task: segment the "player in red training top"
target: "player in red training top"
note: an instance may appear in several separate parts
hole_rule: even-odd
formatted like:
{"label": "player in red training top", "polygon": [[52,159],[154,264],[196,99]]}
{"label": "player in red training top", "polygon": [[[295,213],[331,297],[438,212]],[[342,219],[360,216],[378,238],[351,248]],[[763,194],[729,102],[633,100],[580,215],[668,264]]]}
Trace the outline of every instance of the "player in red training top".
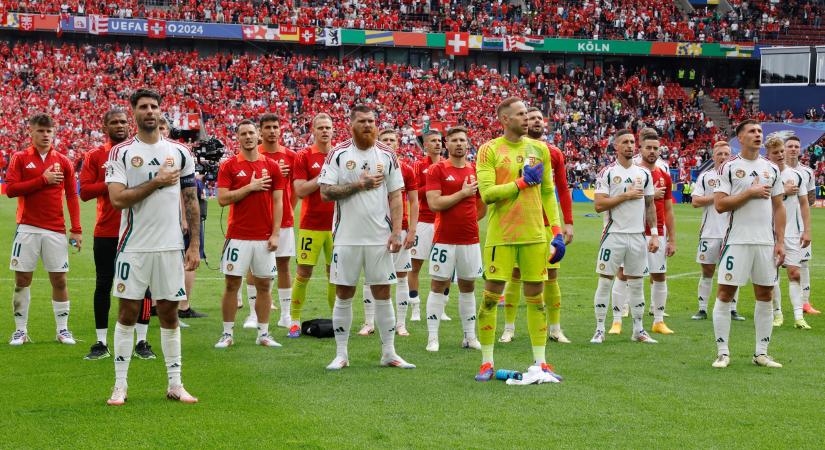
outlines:
{"label": "player in red training top", "polygon": [[[409,287],[410,305],[412,306],[411,321],[420,321],[419,274],[424,261],[428,259],[432,246],[434,231],[435,213],[429,209],[425,190],[421,188],[418,192],[419,200],[419,211],[417,229],[413,246],[411,250],[412,270],[409,276]],[[415,175],[422,187],[426,182],[428,167],[442,160],[442,134],[435,130],[429,130],[423,137],[424,157],[415,163]],[[450,320],[446,313],[442,316],[442,320]]]}
{"label": "player in red training top", "polygon": [[238,154],[222,163],[218,173],[218,202],[223,207],[230,205],[227,233],[221,259],[221,269],[225,276],[225,289],[222,302],[223,333],[219,341],[215,344],[215,348],[227,348],[233,344],[233,330],[237,307],[237,295],[244,275],[250,272],[257,292],[255,308],[257,333],[256,344],[266,347],[281,347],[269,333],[269,316],[272,302],[271,283],[276,274],[275,252],[279,246],[284,182],[278,163],[258,153],[257,145],[259,137],[254,121],[244,120],[238,124],[237,133],[240,150]]}
{"label": "player in red training top", "polygon": [[[277,282],[278,296],[281,307],[281,317],[277,325],[288,328],[290,323],[289,312],[291,300],[290,258],[295,256],[294,218],[293,211],[298,199],[292,193],[293,169],[296,152],[280,145],[280,120],[278,116],[268,112],[259,118],[259,126],[261,143],[258,148],[258,152],[279,164],[285,185],[283,192],[283,208],[280,239],[277,251],[275,252],[278,272]],[[250,277],[247,277],[247,300],[250,306],[250,313],[244,324],[244,328],[256,328],[257,320],[254,306],[257,292],[254,283],[250,283]]]}
{"label": "player in red training top", "polygon": [[[392,255],[398,282],[396,288],[396,333],[400,336],[409,336],[406,326],[406,314],[409,302],[409,294],[408,273],[412,270],[411,249],[415,242],[416,231],[418,220],[418,182],[413,168],[408,164],[399,160],[404,186],[402,190],[403,213],[402,224],[402,237],[403,245],[399,252]],[[370,289],[365,284],[363,292],[365,315],[365,323],[358,333],[359,335],[366,336],[374,333],[375,303]],[[385,144],[397,153],[399,142],[397,131],[390,129],[385,129],[379,132],[379,140]]]}
{"label": "player in red training top", "polygon": [[[86,153],[79,178],[80,184],[80,197],[82,201],[97,200],[97,210],[93,249],[95,262],[96,280],[93,302],[95,324],[97,339],[84,359],[91,360],[107,358],[110,354],[107,344],[107,336],[111,298],[120,223],[121,213],[112,207],[105,181],[106,162],[112,147],[126,140],[130,133],[128,117],[124,111],[117,109],[111,109],[103,115],[103,131],[107,137],[106,143]],[[154,359],[156,356],[147,341],[147,333],[150,314],[151,300],[145,299],[136,326],[137,342],[134,354],[143,359]]]}
{"label": "player in red training top", "polygon": [[32,275],[37,266],[38,259],[42,259],[44,268],[48,272],[52,288],[52,302],[56,325],[56,337],[59,342],[72,345],[77,343],[68,329],[69,303],[66,274],[69,269],[63,201],[64,195],[69,210],[71,225],[69,237],[70,243],[80,251],[82,242],[79,208],[73,165],[69,159],[55,150],[52,146],[55,132],[55,123],[48,114],[36,114],[28,120],[28,133],[32,142],[32,146],[13,155],[6,175],[6,193],[11,198],[18,197],[17,223],[9,269],[15,272],[15,287],[13,297],[13,309],[16,328],[10,341],[10,345],[21,345],[29,341],[27,327]]}
{"label": "player in red training top", "polygon": [[[555,145],[547,144],[550,152],[554,183],[562,212],[564,224],[563,233],[566,246],[572,242],[574,234],[573,227],[572,198],[567,179],[565,162],[563,153]],[[563,333],[560,326],[560,314],[561,292],[558,280],[558,271],[560,263],[547,265],[547,278],[543,295],[547,313],[548,337],[550,341],[562,343],[570,343],[569,339]],[[505,328],[499,342],[510,342],[514,336],[518,307],[521,296],[521,284],[519,268],[514,268],[511,281],[507,283],[504,296],[505,310]],[[542,112],[537,108],[531,106],[528,110],[528,137],[544,142],[546,126]],[[545,216],[545,225],[547,220]]]}
{"label": "player in red training top", "polygon": [[427,324],[429,335],[426,351],[437,352],[439,348],[438,332],[447,297],[443,292],[449,287],[454,274],[458,278],[459,296],[458,306],[464,335],[461,347],[481,350],[481,345],[476,336],[476,304],[474,290],[475,280],[483,275],[478,222],[486,214],[486,204],[480,200],[474,165],[466,161],[469,144],[466,128],[459,126],[447,130],[446,142],[449,158],[430,166],[427,176],[426,188],[429,205],[435,213],[435,230],[429,265],[429,272],[432,279],[426,305]]}
{"label": "player in red training top", "polygon": [[[332,255],[333,242],[332,237],[332,226],[335,202],[327,202],[321,198],[318,181],[325,160],[332,147],[334,129],[331,117],[325,113],[319,113],[312,120],[312,131],[315,142],[312,146],[298,153],[295,162],[293,174],[293,184],[295,196],[302,199],[301,213],[298,236],[300,251],[297,256],[296,276],[292,288],[290,317],[291,321],[287,337],[296,338],[301,335],[301,314],[307,299],[307,288],[315,266],[323,250],[325,261],[326,271],[328,279]],[[335,298],[335,286],[327,282],[327,301],[331,311],[334,306]]]}

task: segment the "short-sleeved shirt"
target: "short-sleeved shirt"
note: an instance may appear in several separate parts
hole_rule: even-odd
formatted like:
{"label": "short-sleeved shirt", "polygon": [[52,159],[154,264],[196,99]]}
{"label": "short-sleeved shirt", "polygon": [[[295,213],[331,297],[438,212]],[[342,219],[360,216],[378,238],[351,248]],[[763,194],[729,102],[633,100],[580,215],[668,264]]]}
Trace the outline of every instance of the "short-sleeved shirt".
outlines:
{"label": "short-sleeved shirt", "polygon": [[[150,252],[180,250],[184,249],[181,221],[182,213],[180,203],[181,188],[180,184],[158,188],[144,199],[123,210],[120,225],[118,252]],[[181,171],[181,178],[193,176],[195,171],[194,160],[188,148],[180,143],[164,138],[153,144],[144,143],[135,136],[112,148],[107,166],[106,182],[123,184],[127,188],[133,188],[150,180],[156,176],[162,165],[168,165]]]}
{"label": "short-sleeved shirt", "polygon": [[[435,213],[429,209],[428,203],[426,197],[426,189],[418,189],[419,203],[419,222],[426,223],[434,223],[435,219]],[[429,167],[433,164],[429,156],[426,156],[414,163],[414,169],[416,178],[422,186],[426,184],[427,175]],[[443,160],[440,157],[439,160]]]}
{"label": "short-sleeved shirt", "polygon": [[[730,224],[727,234],[725,244],[773,245],[775,241],[773,226],[773,211],[771,198],[751,198],[736,210],[730,212]],[[732,157],[719,169],[719,184],[713,192],[731,195],[736,195],[749,189],[755,179],[771,188],[771,196],[783,195],[784,189],[782,184],[778,167],[763,157],[759,156],[754,160],[744,159],[741,155]]]}
{"label": "short-sleeved shirt", "polygon": [[[465,198],[446,210],[436,212],[434,243],[457,245],[467,245],[479,243],[479,231],[477,219],[477,202],[481,199],[477,196]],[[453,166],[449,160],[444,160],[430,166],[427,177],[426,191],[440,191],[442,196],[451,195],[461,190],[466,178],[475,179],[475,167],[470,162],[461,168]]]}
{"label": "short-sleeved shirt", "polygon": [[790,185],[799,186],[799,191],[797,195],[793,196],[783,195],[783,202],[786,212],[786,217],[785,238],[799,238],[804,230],[804,224],[802,218],[800,205],[801,197],[805,196],[807,201],[807,192],[805,189],[806,180],[802,172],[786,166],[780,175],[783,183],[783,191],[785,185]]}
{"label": "short-sleeved shirt", "polygon": [[[609,197],[614,198],[624,193],[629,189],[635,188],[642,189],[645,196],[653,196],[654,192],[652,176],[648,170],[633,163],[627,168],[618,163],[613,163],[602,169],[597,178],[595,192],[597,194],[605,194]],[[637,199],[628,200],[607,211],[604,217],[604,233],[643,233],[645,229],[645,197]]]}
{"label": "short-sleeved shirt", "polygon": [[259,178],[266,172],[272,179],[269,190],[252,192],[239,201],[230,205],[226,238],[233,239],[259,241],[268,239],[272,233],[273,224],[272,191],[283,190],[285,182],[277,163],[261,154],[256,161],[247,161],[241,153],[223,162],[219,169],[217,180],[217,188],[225,188],[234,191],[250,184],[252,177]]}
{"label": "short-sleeved shirt", "polygon": [[803,164],[799,163],[794,169],[798,171],[803,177],[803,187],[800,187],[800,190],[805,190],[806,192],[815,191],[816,189],[816,182],[814,172],[812,168]]}
{"label": "short-sleeved shirt", "polygon": [[[704,207],[700,231],[700,239],[724,239],[729,223],[729,212],[719,213],[713,203]],[[713,196],[715,188],[719,185],[719,172],[712,168],[700,173],[693,187],[693,196],[703,197],[708,195]]]}
{"label": "short-sleeved shirt", "polygon": [[289,176],[285,180],[285,184],[283,198],[283,211],[281,227],[286,228],[294,226],[294,213],[291,201],[293,194],[292,184],[294,172],[294,164],[297,153],[290,149],[284,147],[280,147],[282,151],[276,152],[265,152],[261,144],[258,149],[259,153],[263,154],[267,157],[273,160],[277,164],[282,161],[289,169]]}
{"label": "short-sleeved shirt", "polygon": [[407,197],[409,191],[418,191],[420,188],[414,169],[408,164],[400,161],[402,177],[404,182],[404,186],[402,195],[403,203],[403,209],[402,230],[409,230],[409,209]]}
{"label": "short-sleeved shirt", "polygon": [[[655,170],[651,172],[654,188],[654,195],[655,193],[655,189],[664,188],[664,196],[660,199],[654,199],[656,210],[658,236],[664,236],[665,228],[665,202],[672,202],[672,181],[670,176],[667,172],[656,166]],[[650,235],[650,230],[645,222],[645,231],[646,235]]]}
{"label": "short-sleeved shirt", "polygon": [[[323,201],[319,188],[309,195],[303,198],[299,225],[302,230],[331,231],[334,209],[334,202]],[[292,175],[292,180],[311,180],[319,176],[328,153],[321,153],[315,145],[299,152],[296,158]]]}
{"label": "short-sleeved shirt", "polygon": [[382,170],[384,174],[384,184],[374,189],[360,191],[346,198],[336,201],[333,222],[333,240],[335,245],[385,245],[392,231],[392,223],[388,194],[403,188],[403,180],[398,160],[391,148],[380,142],[365,150],[358,149],[350,139],[339,144],[329,153],[322,170],[318,183],[329,185],[343,185],[358,182],[365,171],[375,174]]}

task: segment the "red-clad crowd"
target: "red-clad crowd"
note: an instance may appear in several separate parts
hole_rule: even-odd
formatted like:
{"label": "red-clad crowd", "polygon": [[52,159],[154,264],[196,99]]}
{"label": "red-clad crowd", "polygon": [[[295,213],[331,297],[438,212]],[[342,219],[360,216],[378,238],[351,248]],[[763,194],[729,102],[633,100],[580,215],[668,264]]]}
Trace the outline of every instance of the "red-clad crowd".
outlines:
{"label": "red-clad crowd", "polygon": [[[820,0],[793,0],[778,2],[767,0],[732,0],[732,10],[720,13],[718,5],[695,7],[693,11],[680,10],[675,1],[639,0],[528,0],[522,1],[442,0],[435,9],[429,0],[348,0],[333,2],[317,0],[219,0],[213,1],[181,0],[164,7],[148,7],[138,0],[1,0],[0,14],[10,11],[44,13],[101,14],[126,18],[148,17],[176,20],[254,24],[276,24],[382,30],[467,31],[485,35],[516,35],[641,40],[720,42],[781,41],[793,27],[802,26],[818,29],[825,14],[825,7]],[[806,41],[825,42],[825,35],[814,32]]]}

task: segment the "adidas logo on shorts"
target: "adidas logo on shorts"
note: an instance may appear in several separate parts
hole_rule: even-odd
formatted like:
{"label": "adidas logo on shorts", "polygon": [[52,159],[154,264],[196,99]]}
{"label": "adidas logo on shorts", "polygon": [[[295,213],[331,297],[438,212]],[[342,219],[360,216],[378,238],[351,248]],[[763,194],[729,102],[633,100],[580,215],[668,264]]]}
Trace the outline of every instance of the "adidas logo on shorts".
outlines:
{"label": "adidas logo on shorts", "polygon": [[186,296],[186,293],[184,288],[180,288],[176,295],[176,296],[180,297],[182,296]]}

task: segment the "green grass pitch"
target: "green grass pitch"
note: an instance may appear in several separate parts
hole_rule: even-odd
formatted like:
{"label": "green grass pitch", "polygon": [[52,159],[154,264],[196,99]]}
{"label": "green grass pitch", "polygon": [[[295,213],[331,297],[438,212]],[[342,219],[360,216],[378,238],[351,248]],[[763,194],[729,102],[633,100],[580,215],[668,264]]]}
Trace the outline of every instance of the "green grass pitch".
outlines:
{"label": "green grass pitch", "polygon": [[[461,334],[459,321],[443,322],[440,353],[426,353],[426,322],[409,323],[410,338],[395,338],[398,352],[419,368],[407,371],[379,367],[379,338],[355,336],[364,311],[357,302],[350,352],[352,367],[332,374],[323,369],[334,356],[334,340],[313,338],[287,339],[283,328],[271,327],[284,348],[266,349],[254,346],[254,331],[240,328],[247,309],[239,311],[235,346],[224,352],[212,348],[222,330],[219,300],[224,285],[219,272],[200,266],[192,304],[210,317],[188,321],[191,327],[183,330],[183,378],[188,390],[201,399],[195,406],[165,400],[165,372],[162,360],[131,362],[129,402],[119,409],[105,406],[114,378],[112,360],[86,361],[82,359],[95,338],[92,308],[94,269],[92,257],[93,203],[83,204],[84,250],[71,256],[69,282],[72,305],[70,328],[81,341],[73,347],[56,344],[47,277],[38,270],[33,287],[29,331],[35,343],[17,349],[0,342],[0,405],[3,448],[83,447],[87,448],[230,447],[311,448],[424,447],[428,448],[653,447],[821,447],[825,318],[809,318],[813,331],[793,330],[787,289],[784,296],[785,326],[775,331],[770,353],[786,367],[775,370],[753,367],[753,291],[743,291],[739,309],[750,320],[732,323],[732,367],[722,371],[709,367],[716,354],[711,321],[692,321],[699,268],[694,259],[700,212],[677,204],[678,252],[669,262],[669,325],[677,332],[653,346],[632,343],[629,338],[630,321],[626,319],[624,334],[596,347],[588,343],[594,328],[592,301],[596,277],[593,272],[602,219],[584,216],[592,211],[592,205],[575,204],[576,237],[560,270],[563,327],[573,345],[548,344],[548,358],[566,378],[562,384],[510,388],[501,382],[477,383],[472,379],[480,363],[480,353],[459,349]],[[496,367],[525,370],[531,357],[523,305],[513,343],[496,345]],[[815,253],[812,269],[814,305],[825,306],[821,291],[825,274],[825,211],[813,210]],[[219,206],[213,200],[207,225],[207,254],[212,267],[218,266],[222,239]],[[0,250],[11,251],[16,203],[4,197],[0,201]],[[0,298],[5,304],[0,336],[5,340],[14,332],[10,308],[14,275],[9,270],[0,276]],[[313,280],[303,318],[329,317],[322,282]],[[148,338],[160,356],[159,326],[153,318]],[[452,293],[447,312],[458,319],[456,293]],[[429,277],[423,276],[421,290],[426,298]],[[499,310],[499,335],[503,326],[503,310]]]}

